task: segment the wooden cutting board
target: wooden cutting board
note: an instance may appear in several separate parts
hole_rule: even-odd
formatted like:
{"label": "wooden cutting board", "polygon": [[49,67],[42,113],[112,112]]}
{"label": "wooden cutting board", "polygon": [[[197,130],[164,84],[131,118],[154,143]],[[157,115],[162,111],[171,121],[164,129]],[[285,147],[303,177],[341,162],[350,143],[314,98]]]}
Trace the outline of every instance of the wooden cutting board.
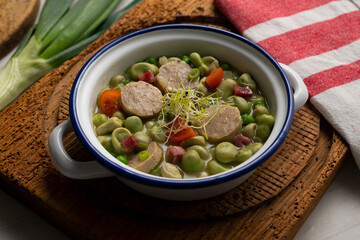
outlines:
{"label": "wooden cutting board", "polygon": [[0,58],[4,57],[7,54],[16,46],[19,44],[21,40],[32,26],[36,18],[39,8],[39,0],[0,0]]}
{"label": "wooden cutting board", "polygon": [[[194,0],[148,0],[143,2],[117,22],[112,28],[80,54],[41,79],[30,88],[13,104],[0,113],[0,184],[20,200],[74,239],[279,239],[292,238],[320,199],[341,166],[348,152],[348,147],[343,140],[309,103],[296,113],[292,127],[286,140],[274,156],[264,164],[243,184],[227,193],[212,199],[190,202],[177,202],[165,201],[147,197],[130,189],[114,178],[109,178],[87,181],[72,180],[61,175],[54,167],[49,157],[47,140],[51,130],[59,123],[68,118],[68,97],[71,84],[80,68],[95,50],[117,37],[141,28],[167,23],[189,23],[204,24],[235,31],[223,16],[215,9],[211,0],[198,1]],[[75,159],[83,161],[90,157],[78,142],[75,135],[71,134],[63,140],[68,150]]]}

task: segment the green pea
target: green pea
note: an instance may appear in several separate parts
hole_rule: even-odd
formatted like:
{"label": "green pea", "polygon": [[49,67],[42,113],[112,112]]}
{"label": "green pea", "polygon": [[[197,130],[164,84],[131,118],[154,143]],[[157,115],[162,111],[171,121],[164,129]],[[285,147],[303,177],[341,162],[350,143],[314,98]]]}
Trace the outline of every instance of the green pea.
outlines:
{"label": "green pea", "polygon": [[190,151],[186,151],[182,158],[181,165],[182,169],[187,173],[193,173],[200,172],[204,169],[205,165],[204,161],[200,158],[199,153],[194,150],[188,150]]}
{"label": "green pea", "polygon": [[156,65],[156,61],[155,58],[151,57],[149,57],[145,59],[145,62]]}
{"label": "green pea", "polygon": [[256,134],[256,130],[258,126],[256,123],[251,123],[247,125],[246,125],[243,130],[243,135],[251,139],[253,139],[254,138]]}
{"label": "green pea", "polygon": [[250,115],[249,116],[246,112],[245,114],[242,114],[241,117],[244,125],[249,125],[247,124],[253,123],[255,122],[254,118]]}
{"label": "green pea", "polygon": [[192,137],[187,139],[181,143],[181,145],[184,149],[185,148],[195,145],[206,146],[206,142],[204,137],[202,136],[194,136],[196,137]]}
{"label": "green pea", "polygon": [[200,75],[203,76],[207,75],[209,73],[209,69],[207,65],[203,62],[199,54],[195,52],[192,52],[189,57],[192,64],[200,70]]}
{"label": "green pea", "polygon": [[226,171],[232,168],[231,167],[231,166],[226,165],[215,160],[211,160],[207,165],[206,168],[207,172],[211,175],[213,175],[221,173]]}
{"label": "green pea", "polygon": [[137,149],[143,150],[147,149],[149,144],[150,144],[150,137],[145,133],[141,131],[137,132],[132,136],[135,138],[135,139],[138,145],[137,144]]}
{"label": "green pea", "polygon": [[117,161],[118,160],[123,163],[127,165],[128,163],[128,162],[125,156],[120,155],[117,157]]}
{"label": "green pea", "polygon": [[192,63],[191,62],[189,56],[185,55],[183,56],[182,56],[181,60],[187,63],[188,64]]}
{"label": "green pea", "polygon": [[121,127],[117,128],[112,132],[112,144],[114,149],[116,153],[121,154],[123,154],[125,151],[122,145],[122,141],[128,137],[132,136],[131,135],[131,133],[128,129]]}
{"label": "green pea", "polygon": [[257,105],[261,105],[266,107],[266,105],[264,101],[258,101],[260,100],[254,102],[252,108],[253,106],[253,110]]}
{"label": "green pea", "polygon": [[110,87],[113,88],[122,83],[123,83],[124,79],[125,80],[124,76],[120,74],[117,74],[115,75],[110,79],[109,84]]}
{"label": "green pea", "polygon": [[199,78],[200,74],[200,70],[196,68],[193,68],[189,73],[188,75],[190,79],[190,80],[194,80]]}
{"label": "green pea", "polygon": [[218,85],[217,90],[220,94],[220,95],[224,100],[233,95],[234,93],[233,86],[237,83],[233,80],[231,79],[225,79],[225,80],[221,82],[219,86]]}
{"label": "green pea", "polygon": [[93,118],[93,124],[97,127],[104,123],[108,120],[107,116],[104,114],[98,113],[94,115]]}
{"label": "green pea", "polygon": [[239,150],[236,156],[236,160],[237,162],[242,163],[249,159],[252,155],[253,157],[253,151],[252,153],[251,149],[245,148],[243,148]]}
{"label": "green pea", "polygon": [[150,174],[157,176],[161,176],[161,172],[159,168],[154,168],[154,169],[150,171]]}
{"label": "green pea", "polygon": [[164,163],[161,168],[160,170],[163,177],[177,179],[182,179],[182,176],[179,170],[174,164],[168,163]]}
{"label": "green pea", "polygon": [[239,96],[230,96],[229,98],[228,96],[227,102],[231,103],[229,104],[238,108],[241,114],[245,114],[245,113],[249,114],[251,112],[251,108],[249,103],[243,98]]}
{"label": "green pea", "polygon": [[158,67],[153,64],[152,64],[145,62],[140,62],[135,64],[131,67],[131,71],[130,74],[132,79],[135,80],[139,80],[138,76],[139,74],[147,72],[149,69],[155,76],[158,72]]}
{"label": "green pea", "polygon": [[269,110],[264,106],[262,105],[258,105],[254,108],[253,113],[254,114],[252,114],[255,119],[260,116],[264,114],[269,114]]}
{"label": "green pea", "polygon": [[123,123],[124,122],[120,119],[116,117],[112,117],[105,122],[96,128],[96,132],[98,136],[105,135],[112,132],[113,130],[117,128],[122,127]]}
{"label": "green pea", "polygon": [[133,133],[143,130],[143,124],[141,119],[137,116],[131,116],[127,118],[126,118],[125,122],[125,126],[129,131]]}
{"label": "green pea", "polygon": [[233,160],[237,153],[237,149],[236,148],[232,143],[228,142],[223,142],[219,144],[218,144],[215,149],[215,154],[216,160],[217,160],[223,163],[227,163],[233,161]]}
{"label": "green pea", "polygon": [[221,68],[225,71],[230,71],[231,70],[231,66],[227,63],[223,63],[221,66]]}
{"label": "green pea", "polygon": [[205,147],[198,145],[194,145],[186,149],[186,151],[190,150],[194,150],[198,153],[201,158],[201,159],[205,160],[209,158],[210,157],[210,153],[209,152]]}
{"label": "green pea", "polygon": [[237,82],[238,80],[238,85],[242,86],[243,87],[250,86],[248,87],[252,90],[256,90],[257,86],[256,88],[256,84],[255,82],[248,73],[244,73],[238,78]]}

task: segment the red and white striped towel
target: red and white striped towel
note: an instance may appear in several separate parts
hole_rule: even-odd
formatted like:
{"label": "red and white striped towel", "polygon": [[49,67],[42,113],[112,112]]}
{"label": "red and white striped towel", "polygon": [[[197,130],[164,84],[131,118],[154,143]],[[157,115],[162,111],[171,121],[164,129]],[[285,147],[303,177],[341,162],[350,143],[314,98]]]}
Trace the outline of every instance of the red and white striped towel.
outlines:
{"label": "red and white striped towel", "polygon": [[220,0],[214,0],[215,4],[232,23],[243,36],[257,43],[272,55],[277,61],[288,65],[302,77],[308,89],[310,101],[336,130],[340,133],[349,144],[355,160],[360,168],[360,10],[360,0]]}

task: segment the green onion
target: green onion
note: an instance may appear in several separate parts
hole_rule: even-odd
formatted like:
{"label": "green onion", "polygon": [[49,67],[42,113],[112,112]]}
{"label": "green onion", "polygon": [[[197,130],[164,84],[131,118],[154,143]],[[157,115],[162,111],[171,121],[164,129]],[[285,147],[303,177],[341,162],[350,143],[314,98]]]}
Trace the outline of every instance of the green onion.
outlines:
{"label": "green onion", "polygon": [[188,75],[191,81],[192,80],[197,79],[200,75],[200,70],[197,68],[193,68],[189,73]]}
{"label": "green onion", "polygon": [[150,153],[146,150],[142,150],[144,151],[139,152],[139,158],[140,160],[144,160],[148,158],[150,155]]}
{"label": "green onion", "polygon": [[73,0],[47,0],[40,15],[39,22],[35,27],[31,29],[20,44],[17,50],[4,67],[0,69],[0,111],[12,102],[24,91],[44,75],[60,65],[66,60],[71,58],[77,55],[91,43],[98,38],[114,23],[128,11],[142,0],[134,0],[123,9],[111,15],[110,14],[122,0],[79,0],[70,8]]}

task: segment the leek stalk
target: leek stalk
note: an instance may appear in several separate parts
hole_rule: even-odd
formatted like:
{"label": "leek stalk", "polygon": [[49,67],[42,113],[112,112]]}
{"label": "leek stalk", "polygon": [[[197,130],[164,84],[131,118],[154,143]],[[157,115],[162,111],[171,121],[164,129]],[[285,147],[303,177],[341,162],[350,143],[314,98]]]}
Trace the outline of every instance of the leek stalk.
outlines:
{"label": "leek stalk", "polygon": [[113,14],[111,14],[121,0],[79,0],[70,8],[73,0],[47,0],[40,15],[38,24],[26,35],[16,51],[4,67],[0,69],[0,111],[10,104],[23,92],[40,78],[53,69],[61,65],[64,61],[73,57],[79,53],[100,36],[114,23],[128,11],[142,0],[133,0],[124,8]]}

